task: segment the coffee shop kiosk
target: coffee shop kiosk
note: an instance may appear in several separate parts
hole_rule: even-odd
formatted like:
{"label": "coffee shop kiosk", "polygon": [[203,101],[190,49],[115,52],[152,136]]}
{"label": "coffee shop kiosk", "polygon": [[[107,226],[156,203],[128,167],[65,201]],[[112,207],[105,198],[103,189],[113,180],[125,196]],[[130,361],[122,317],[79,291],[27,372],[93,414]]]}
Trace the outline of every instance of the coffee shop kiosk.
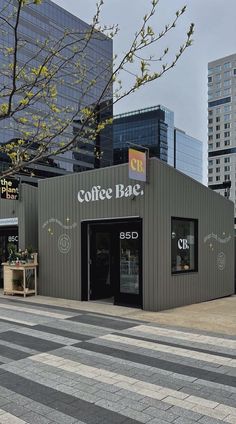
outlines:
{"label": "coffee shop kiosk", "polygon": [[146,175],[137,157],[132,169],[126,164],[48,179],[39,182],[38,193],[39,256],[40,260],[38,291],[41,295],[85,301],[93,300],[108,301],[118,305],[135,306],[151,312],[209,300],[234,294],[234,206],[232,202],[159,160],[154,158],[149,160]]}

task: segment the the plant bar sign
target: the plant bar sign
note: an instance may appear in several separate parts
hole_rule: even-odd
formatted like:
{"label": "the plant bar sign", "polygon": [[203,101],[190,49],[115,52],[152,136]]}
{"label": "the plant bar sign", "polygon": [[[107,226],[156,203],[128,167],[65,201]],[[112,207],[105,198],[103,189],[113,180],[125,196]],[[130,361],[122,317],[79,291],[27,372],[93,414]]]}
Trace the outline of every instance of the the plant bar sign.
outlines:
{"label": "the plant bar sign", "polygon": [[19,186],[19,184],[17,180],[5,178],[1,178],[0,181],[1,198],[3,199],[12,200],[18,200],[19,192],[18,184]]}
{"label": "the plant bar sign", "polygon": [[77,198],[80,203],[86,203],[98,201],[109,200],[113,198],[117,199],[124,198],[133,198],[143,196],[144,192],[140,184],[131,185],[117,184],[113,187],[104,188],[100,185],[94,186],[89,190],[80,189],[78,192]]}

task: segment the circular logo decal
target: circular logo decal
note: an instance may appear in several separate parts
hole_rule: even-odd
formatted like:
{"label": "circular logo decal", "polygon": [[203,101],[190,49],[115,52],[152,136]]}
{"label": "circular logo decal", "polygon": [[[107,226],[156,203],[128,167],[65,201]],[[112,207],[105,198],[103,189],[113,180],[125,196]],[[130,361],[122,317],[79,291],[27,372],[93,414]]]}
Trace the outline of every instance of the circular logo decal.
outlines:
{"label": "circular logo decal", "polygon": [[70,251],[71,247],[71,241],[70,237],[66,234],[63,234],[59,237],[58,242],[58,247],[60,252],[64,254],[66,254]]}
{"label": "circular logo decal", "polygon": [[226,263],[226,255],[222,252],[220,252],[217,257],[217,266],[220,271],[224,270]]}

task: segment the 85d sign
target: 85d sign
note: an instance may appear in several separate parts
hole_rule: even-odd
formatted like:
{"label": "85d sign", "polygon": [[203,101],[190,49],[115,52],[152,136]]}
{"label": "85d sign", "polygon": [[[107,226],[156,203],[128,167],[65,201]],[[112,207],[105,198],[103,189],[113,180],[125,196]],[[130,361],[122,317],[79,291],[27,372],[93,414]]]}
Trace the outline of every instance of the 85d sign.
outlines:
{"label": "85d sign", "polygon": [[139,235],[137,231],[129,231],[127,232],[120,232],[120,237],[121,241],[122,239],[131,240],[129,239],[135,240],[139,238]]}

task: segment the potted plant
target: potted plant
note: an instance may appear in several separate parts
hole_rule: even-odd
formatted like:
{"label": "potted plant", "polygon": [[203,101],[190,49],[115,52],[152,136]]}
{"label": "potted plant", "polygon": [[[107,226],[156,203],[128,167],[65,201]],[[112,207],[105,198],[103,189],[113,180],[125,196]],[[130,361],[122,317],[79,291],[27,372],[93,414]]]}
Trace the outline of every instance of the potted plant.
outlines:
{"label": "potted plant", "polygon": [[29,247],[26,249],[27,253],[27,260],[29,263],[33,263],[34,262],[34,258],[33,249],[31,245],[30,247]]}
{"label": "potted plant", "polygon": [[8,254],[9,255],[8,258],[9,265],[13,262],[15,262],[17,258],[17,246],[15,244],[11,243],[10,242],[7,246]]}

